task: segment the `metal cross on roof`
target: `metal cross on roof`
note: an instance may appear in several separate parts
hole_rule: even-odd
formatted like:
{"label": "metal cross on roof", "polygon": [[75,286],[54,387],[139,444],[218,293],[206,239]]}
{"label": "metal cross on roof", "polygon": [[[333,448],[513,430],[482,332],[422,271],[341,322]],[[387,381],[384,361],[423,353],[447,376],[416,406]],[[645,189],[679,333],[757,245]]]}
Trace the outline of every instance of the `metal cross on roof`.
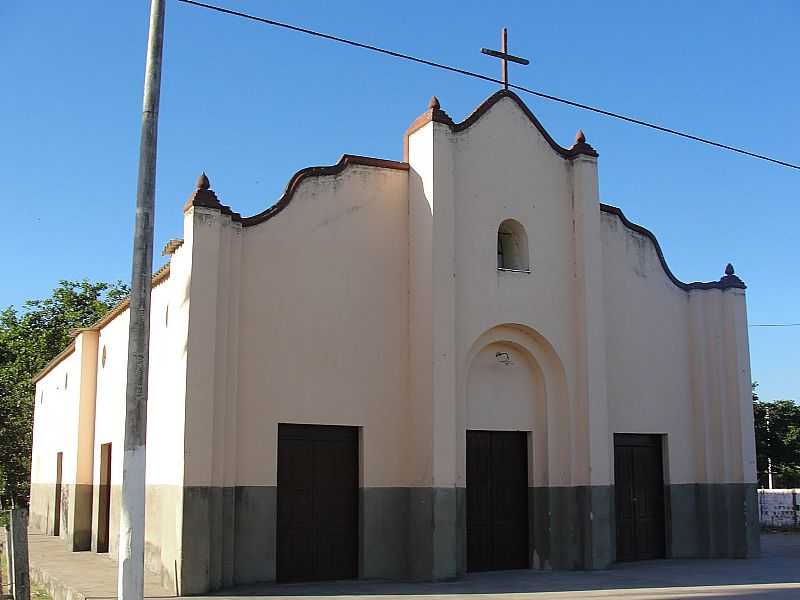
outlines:
{"label": "metal cross on roof", "polygon": [[507,28],[502,28],[501,45],[501,51],[496,51],[485,48],[481,48],[481,52],[485,54],[496,58],[500,58],[502,62],[502,81],[505,89],[509,88],[508,79],[508,61],[509,61],[524,65],[529,65],[529,60],[523,58],[508,54],[507,39]]}

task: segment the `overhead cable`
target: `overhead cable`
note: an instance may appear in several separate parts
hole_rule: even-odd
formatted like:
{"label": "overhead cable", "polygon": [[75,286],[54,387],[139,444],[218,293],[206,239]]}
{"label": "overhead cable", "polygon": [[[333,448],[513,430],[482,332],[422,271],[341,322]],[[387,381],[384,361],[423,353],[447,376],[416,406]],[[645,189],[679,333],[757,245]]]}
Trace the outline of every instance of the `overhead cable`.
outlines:
{"label": "overhead cable", "polygon": [[[282,22],[257,16],[194,0],[176,0],[182,3],[234,16],[336,42],[409,61],[494,83],[503,84],[501,80],[475,72],[380,47]],[[790,168],[800,170],[800,165],[761,154],[653,123],[572,100],[562,98],[518,85],[509,83],[508,87],[542,98],[652,129],[730,151]]]}

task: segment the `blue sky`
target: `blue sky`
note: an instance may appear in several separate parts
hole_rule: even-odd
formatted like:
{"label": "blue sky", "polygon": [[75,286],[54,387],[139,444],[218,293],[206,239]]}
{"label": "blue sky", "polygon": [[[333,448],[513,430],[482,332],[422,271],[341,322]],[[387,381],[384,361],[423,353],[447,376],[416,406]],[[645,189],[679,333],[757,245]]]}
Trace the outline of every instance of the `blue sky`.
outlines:
{"label": "blue sky", "polygon": [[[508,25],[511,52],[532,59],[529,67],[511,66],[513,82],[800,163],[800,78],[798,72],[800,4],[792,0],[761,2],[502,2],[502,7],[483,2],[324,2],[224,0],[228,7],[365,41],[497,76],[498,62],[479,53],[480,46],[498,47],[500,27]],[[497,86],[203,10],[168,0],[158,159],[156,254],[168,239],[182,236],[181,208],[200,171],[206,170],[221,200],[246,216],[273,204],[294,171],[306,166],[334,163],[343,152],[402,159],[402,133],[435,93],[454,120],[461,120]],[[4,207],[0,228],[0,307],[47,295],[59,279],[129,280],[144,58],[149,7],[148,1],[14,2],[0,3],[0,82],[0,178]],[[629,218],[655,231],[674,274],[685,281],[718,279],[729,260],[747,284],[750,323],[800,322],[799,231],[800,172],[732,154],[531,97],[523,98],[558,142],[569,146],[578,127],[600,153],[601,201],[621,207]],[[763,399],[800,398],[800,327],[796,328],[751,328],[752,371]]]}

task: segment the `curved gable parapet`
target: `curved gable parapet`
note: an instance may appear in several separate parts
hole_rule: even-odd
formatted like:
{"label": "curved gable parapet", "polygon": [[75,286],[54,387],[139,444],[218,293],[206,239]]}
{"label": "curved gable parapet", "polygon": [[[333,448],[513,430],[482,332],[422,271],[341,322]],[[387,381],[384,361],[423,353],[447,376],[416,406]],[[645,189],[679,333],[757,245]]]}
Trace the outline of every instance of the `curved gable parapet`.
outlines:
{"label": "curved gable parapet", "polygon": [[672,272],[668,266],[658,240],[652,232],[644,227],[628,220],[620,208],[601,203],[600,207],[601,211],[617,216],[625,227],[647,237],[653,244],[662,267],[669,279],[679,288],[686,291],[716,289],[724,290],[733,288],[746,289],[744,282],[734,274],[732,266],[728,264],[725,274],[718,281],[710,282],[694,282],[688,283],[680,281]]}
{"label": "curved gable parapet", "polygon": [[340,174],[349,166],[363,166],[404,171],[409,171],[408,163],[370,157],[344,154],[335,165],[307,167],[296,172],[289,181],[283,194],[277,202],[258,214],[248,217],[243,217],[239,219],[243,227],[253,226],[264,222],[274,217],[290,204],[300,184],[307,179],[328,176],[334,176]]}
{"label": "curved gable parapet", "polygon": [[572,148],[565,148],[559,145],[552,137],[537,118],[517,94],[509,90],[501,89],[482,102],[472,113],[459,123],[455,123],[447,113],[441,109],[438,100],[434,97],[431,101],[429,109],[415,120],[406,132],[406,138],[431,121],[447,125],[454,132],[461,132],[466,130],[476,123],[496,104],[503,99],[507,98],[513,101],[556,153],[566,159],[573,159],[581,155],[595,157],[599,156],[595,149],[585,141],[585,137],[580,131]]}

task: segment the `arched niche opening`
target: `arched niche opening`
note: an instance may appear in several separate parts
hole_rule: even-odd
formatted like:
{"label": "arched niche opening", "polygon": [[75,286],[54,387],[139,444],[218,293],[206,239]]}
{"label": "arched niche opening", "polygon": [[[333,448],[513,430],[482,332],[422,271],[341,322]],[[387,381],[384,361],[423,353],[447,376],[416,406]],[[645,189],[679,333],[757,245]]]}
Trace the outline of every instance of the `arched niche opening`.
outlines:
{"label": "arched niche opening", "polygon": [[[457,428],[465,430],[505,430],[530,432],[529,449],[532,455],[529,463],[531,484],[535,486],[568,485],[572,478],[572,412],[563,364],[551,344],[537,332],[522,324],[505,324],[492,327],[477,338],[467,353],[459,383],[459,402]],[[459,464],[458,481],[466,482],[464,445],[459,447]]]}
{"label": "arched niche opening", "polygon": [[467,383],[467,407],[466,424],[468,429],[512,429],[532,431],[536,422],[543,422],[543,415],[536,415],[536,408],[544,406],[544,383],[540,368],[525,349],[515,344],[503,341],[486,344],[474,357],[469,369]]}
{"label": "arched niche opening", "polygon": [[513,271],[530,272],[530,262],[527,233],[521,223],[513,219],[506,219],[499,225],[497,236],[497,269],[503,271]]}

